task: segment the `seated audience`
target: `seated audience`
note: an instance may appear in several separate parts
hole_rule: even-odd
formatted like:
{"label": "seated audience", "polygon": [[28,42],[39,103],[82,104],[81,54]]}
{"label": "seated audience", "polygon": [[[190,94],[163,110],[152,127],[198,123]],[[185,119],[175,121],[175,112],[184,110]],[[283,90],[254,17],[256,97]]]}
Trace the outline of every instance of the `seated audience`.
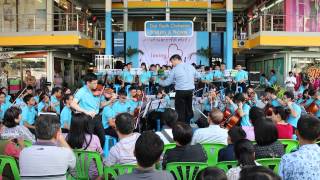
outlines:
{"label": "seated audience", "polygon": [[[101,154],[103,153],[103,150],[101,146],[99,138],[95,135],[90,132],[88,124],[88,122],[90,119],[90,117],[82,113],[78,113],[80,114],[75,114],[73,115],[69,133],[68,134],[66,138],[68,143],[72,149],[81,149],[89,151],[95,151]],[[96,179],[98,176],[98,172],[96,166],[94,162],[91,162],[89,170],[89,173],[90,179]]]}
{"label": "seated audience", "polygon": [[172,130],[173,136],[174,141],[175,141],[177,146],[175,148],[167,150],[164,155],[162,166],[164,170],[166,168],[166,164],[172,162],[206,162],[207,158],[206,154],[203,148],[200,144],[190,145],[193,133],[192,129],[189,125],[182,122],[177,122],[174,126]]}
{"label": "seated audience", "polygon": [[71,169],[75,168],[76,162],[76,158],[72,150],[62,135],[60,127],[60,122],[58,117],[54,115],[40,115],[38,119],[35,124],[35,129],[37,141],[33,146],[23,149],[20,155],[19,163],[20,171],[20,175],[22,179],[66,179],[66,174],[68,169],[71,168]]}
{"label": "seated audience", "polygon": [[203,116],[201,117],[195,122],[199,129],[200,128],[205,128],[209,127],[209,123],[206,117]]}
{"label": "seated audience", "polygon": [[278,139],[292,139],[294,129],[293,126],[286,122],[287,117],[288,115],[284,108],[282,107],[274,107],[273,110],[271,118],[272,120],[276,125],[278,132]]}
{"label": "seated audience", "polygon": [[130,174],[126,174],[118,177],[117,179],[120,180],[138,180],[142,179],[155,180],[174,180],[174,178],[169,172],[163,171],[159,171],[155,169],[155,164],[159,162],[161,154],[162,154],[164,148],[164,144],[162,140],[155,133],[151,131],[146,131],[141,134],[137,140],[134,149],[134,154],[137,160],[138,167]]}
{"label": "seated audience", "polygon": [[191,144],[204,143],[219,143],[227,145],[227,136],[228,138],[227,130],[220,127],[220,123],[222,122],[223,118],[223,114],[219,109],[215,108],[213,108],[211,112],[209,114],[208,118],[210,126],[207,128],[202,128],[195,131]]}
{"label": "seated audience", "polygon": [[4,115],[3,126],[4,124],[2,131],[0,135],[2,139],[8,139],[23,138],[24,140],[28,140],[34,142],[35,142],[35,138],[33,134],[29,131],[29,129],[22,125],[19,125],[19,124],[21,120],[21,109],[17,107],[13,106],[6,111]]}
{"label": "seated audience", "polygon": [[200,171],[197,175],[196,180],[227,180],[227,178],[226,173],[222,170],[218,168],[214,167],[208,167]]}
{"label": "seated audience", "polygon": [[246,139],[246,134],[244,130],[241,127],[235,126],[228,131],[228,143],[227,147],[224,148],[219,151],[218,156],[218,161],[232,161],[236,160],[235,156],[234,155],[234,143],[241,139]]}
{"label": "seated audience", "polygon": [[307,115],[301,117],[298,122],[297,127],[296,134],[299,140],[300,148],[296,151],[289,154],[284,155],[281,160],[279,170],[279,175],[285,180],[289,179],[290,180],[307,179],[311,180],[315,180],[320,178],[320,147],[316,143],[316,142],[320,136],[320,120],[313,116]]}
{"label": "seated audience", "polygon": [[262,166],[255,166],[251,167],[243,168],[240,173],[240,177],[239,180],[281,180],[281,178],[270,169],[266,167]]}
{"label": "seated audience", "polygon": [[246,139],[241,139],[235,143],[234,148],[235,156],[238,161],[238,167],[233,168],[229,169],[229,170],[227,173],[228,180],[238,180],[240,176],[240,171],[244,168],[249,166],[253,166],[260,165],[255,162],[255,156],[254,147],[251,141],[250,141]]}
{"label": "seated audience", "polygon": [[260,123],[256,123],[254,131],[255,133],[255,137],[257,144],[255,144],[255,155],[257,159],[266,158],[271,158],[280,157],[285,154],[284,150],[284,146],[278,141],[278,131],[275,124],[273,123],[271,119],[267,118]]}
{"label": "seated audience", "polygon": [[111,148],[108,156],[104,163],[108,166],[111,166],[117,164],[136,164],[136,159],[134,155],[134,147],[137,140],[140,135],[139,133],[135,133],[133,132],[134,128],[134,123],[133,116],[128,113],[121,113],[116,116],[115,125],[117,134],[120,140],[120,141]]}
{"label": "seated audience", "polygon": [[246,133],[246,138],[249,140],[253,141],[255,140],[254,129],[255,124],[261,122],[261,121],[265,116],[264,111],[260,108],[254,106],[254,107],[251,108],[249,112],[249,116],[250,122],[251,122],[253,126],[242,126],[242,128]]}
{"label": "seated audience", "polygon": [[158,134],[159,136],[164,143],[165,144],[174,143],[172,132],[172,128],[175,123],[177,122],[178,116],[177,112],[175,110],[168,108],[169,109],[165,109],[164,113],[162,113],[161,118],[162,120],[160,121],[164,122],[163,128],[162,131],[158,132],[156,132],[157,136]]}

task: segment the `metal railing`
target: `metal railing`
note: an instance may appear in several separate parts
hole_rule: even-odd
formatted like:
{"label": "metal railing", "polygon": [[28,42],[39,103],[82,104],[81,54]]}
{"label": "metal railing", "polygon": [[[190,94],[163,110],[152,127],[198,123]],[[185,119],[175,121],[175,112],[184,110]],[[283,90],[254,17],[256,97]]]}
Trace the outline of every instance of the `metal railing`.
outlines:
{"label": "metal railing", "polygon": [[255,33],[262,31],[275,31],[296,32],[320,32],[320,15],[316,16],[298,16],[276,15],[268,14],[266,15],[261,15],[249,21],[248,26],[248,31],[249,36]]}
{"label": "metal railing", "polygon": [[6,15],[0,14],[0,32],[38,32],[61,31],[76,31],[80,32],[88,37],[95,39],[98,39],[98,36],[102,38],[101,34],[101,30],[94,25],[88,21],[87,17],[83,14],[67,13],[54,13],[52,14],[16,14]]}

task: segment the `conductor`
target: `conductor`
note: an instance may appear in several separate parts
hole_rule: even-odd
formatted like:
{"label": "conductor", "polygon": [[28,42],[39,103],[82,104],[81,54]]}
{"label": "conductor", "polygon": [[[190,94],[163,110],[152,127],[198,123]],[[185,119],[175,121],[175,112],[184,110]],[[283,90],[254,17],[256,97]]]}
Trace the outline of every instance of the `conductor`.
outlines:
{"label": "conductor", "polygon": [[193,95],[193,91],[195,87],[194,82],[195,78],[199,78],[201,76],[200,75],[193,66],[189,64],[183,63],[180,55],[175,54],[169,58],[174,68],[171,71],[169,75],[166,79],[161,79],[158,83],[162,86],[167,86],[171,84],[175,83],[175,88],[176,92],[175,99],[175,110],[177,111],[178,115],[178,120],[189,124],[191,119],[193,116],[192,103]]}

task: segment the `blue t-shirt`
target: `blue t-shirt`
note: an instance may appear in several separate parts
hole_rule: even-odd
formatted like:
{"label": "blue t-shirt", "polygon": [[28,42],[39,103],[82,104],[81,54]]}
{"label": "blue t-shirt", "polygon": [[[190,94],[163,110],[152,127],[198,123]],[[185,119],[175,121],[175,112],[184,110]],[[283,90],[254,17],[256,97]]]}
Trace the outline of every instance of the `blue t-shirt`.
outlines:
{"label": "blue t-shirt", "polygon": [[72,112],[70,108],[71,107],[65,106],[62,110],[60,116],[61,129],[62,128],[66,127],[65,126],[66,124],[69,128],[71,124]]}
{"label": "blue t-shirt", "polygon": [[60,102],[55,96],[51,96],[51,103],[56,105],[54,107],[55,109],[57,114],[60,114]]}
{"label": "blue t-shirt", "polygon": [[235,77],[235,81],[238,82],[242,81],[243,80],[247,80],[248,78],[248,73],[246,71],[242,70],[241,70],[237,72]]}
{"label": "blue t-shirt", "polygon": [[11,100],[11,96],[10,95],[6,95],[5,99],[6,103],[11,103],[10,100]]}
{"label": "blue t-shirt", "polygon": [[36,111],[34,106],[24,106],[22,109],[22,118],[20,122],[20,125],[24,125],[24,122],[26,122],[30,125],[33,125],[35,123],[35,119],[37,114],[37,111]]}
{"label": "blue t-shirt", "polygon": [[123,103],[119,101],[116,101],[112,106],[112,110],[114,111],[116,115],[122,113],[127,112],[132,113],[134,110],[129,101],[127,101]]}
{"label": "blue t-shirt", "polygon": [[111,118],[115,118],[115,114],[116,115],[112,108],[109,106],[105,106],[102,112],[102,124],[104,129],[108,128],[109,126],[109,124],[108,123]]}
{"label": "blue t-shirt", "polygon": [[212,109],[213,108],[217,108],[218,104],[218,101],[214,101],[212,104],[212,107],[211,104],[208,98],[206,100],[205,98],[204,105],[204,110],[209,111],[209,113]]}
{"label": "blue t-shirt", "polygon": [[269,81],[269,86],[273,86],[275,83],[276,85],[277,79],[276,75],[274,75],[272,76],[271,77]]}
{"label": "blue t-shirt", "polygon": [[100,101],[100,100],[99,96],[94,96],[92,92],[88,88],[87,86],[83,86],[83,87],[79,89],[77,93],[75,95],[75,100],[78,101],[80,107],[85,110],[88,111],[94,112],[97,114],[99,113]]}
{"label": "blue t-shirt", "polygon": [[244,103],[246,104],[243,104],[243,113],[245,114],[241,119],[241,126],[252,126],[252,125],[249,119],[249,112],[251,108],[248,104]]}
{"label": "blue t-shirt", "polygon": [[141,75],[139,77],[140,82],[145,85],[148,85],[149,84],[149,80],[151,76],[151,73],[148,71],[143,71]]}
{"label": "blue t-shirt", "polygon": [[39,103],[39,96],[34,96],[34,99],[36,103]]}
{"label": "blue t-shirt", "polygon": [[319,109],[320,105],[320,100],[316,100],[315,102],[318,107],[318,110],[315,114],[316,117],[320,118],[320,107]]}
{"label": "blue t-shirt", "polygon": [[15,104],[21,108],[21,109],[26,106],[26,105],[22,98],[17,98]]}
{"label": "blue t-shirt", "polygon": [[213,79],[213,74],[208,72],[206,72],[201,78],[202,81],[212,81]]}
{"label": "blue t-shirt", "polygon": [[134,79],[134,77],[128,70],[124,70],[123,73],[122,78],[123,76],[123,80],[127,83],[132,83]]}
{"label": "blue t-shirt", "polygon": [[38,113],[42,112],[44,108],[49,106],[50,105],[42,101],[37,105],[37,109]]}
{"label": "blue t-shirt", "polygon": [[219,79],[223,77],[223,73],[219,70],[214,70],[213,73],[213,78]]}
{"label": "blue t-shirt", "polygon": [[9,102],[5,102],[5,103],[0,105],[0,119],[1,121],[4,117],[4,115],[7,110],[8,108],[9,110],[9,106],[10,108],[12,104]]}
{"label": "blue t-shirt", "polygon": [[290,114],[288,118],[288,123],[295,127],[296,128],[297,128],[297,124],[299,119],[300,119],[301,115],[301,107],[295,103],[294,104],[293,102],[292,107],[297,114],[297,117],[294,117]]}
{"label": "blue t-shirt", "polygon": [[274,99],[271,101],[271,105],[274,107],[281,107],[282,106],[280,102],[276,99]]}

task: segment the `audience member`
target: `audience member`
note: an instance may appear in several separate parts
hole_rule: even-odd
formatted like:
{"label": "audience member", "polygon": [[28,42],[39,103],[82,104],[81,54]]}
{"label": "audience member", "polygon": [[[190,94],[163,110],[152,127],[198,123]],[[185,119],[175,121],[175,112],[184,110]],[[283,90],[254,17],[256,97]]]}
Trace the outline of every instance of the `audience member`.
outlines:
{"label": "audience member", "polygon": [[190,145],[192,138],[193,133],[192,129],[189,125],[182,122],[177,122],[173,127],[172,131],[173,135],[173,138],[176,143],[177,146],[175,148],[167,150],[164,155],[163,160],[162,166],[164,170],[166,168],[166,164],[172,162],[206,162],[207,158],[206,154],[204,150],[200,144]]}
{"label": "audience member", "polygon": [[118,180],[140,180],[144,179],[153,180],[174,180],[174,178],[169,172],[163,171],[157,171],[155,168],[155,164],[160,161],[160,157],[163,151],[164,145],[163,141],[153,132],[151,131],[146,131],[141,134],[137,140],[135,146],[134,150],[134,154],[137,160],[138,168],[134,170],[131,174],[126,174],[118,177]]}
{"label": "audience member", "polygon": [[231,161],[236,160],[235,156],[234,155],[234,143],[241,139],[246,139],[246,134],[244,130],[241,127],[235,126],[228,131],[228,146],[220,150],[218,154],[218,161]]}
{"label": "audience member", "polygon": [[296,134],[299,140],[300,148],[296,151],[289,154],[284,155],[281,160],[279,170],[279,175],[285,180],[299,180],[305,179],[314,180],[319,179],[320,175],[320,147],[316,143],[316,142],[320,136],[320,120],[315,117],[310,115],[306,115],[301,117],[298,122],[297,127]]}
{"label": "audience member", "polygon": [[76,159],[74,154],[72,150],[62,135],[60,127],[60,122],[58,117],[54,115],[40,115],[35,125],[35,129],[37,141],[33,146],[23,149],[20,155],[19,163],[20,171],[20,175],[22,179],[52,179],[59,180],[66,179],[66,173],[69,168],[74,168],[76,163]]}
{"label": "audience member", "polygon": [[255,155],[257,159],[264,158],[271,158],[280,157],[285,153],[284,151],[284,147],[278,140],[278,131],[275,124],[273,123],[271,119],[267,118],[260,123],[256,123],[254,131],[255,133],[255,137],[257,144],[255,144]]}
{"label": "audience member", "polygon": [[117,164],[136,164],[136,159],[133,152],[135,144],[137,140],[140,135],[139,133],[135,133],[133,132],[134,128],[134,123],[133,116],[128,113],[121,113],[116,116],[115,125],[117,134],[120,140],[118,143],[111,148],[108,156],[104,163],[108,166],[111,166]]}
{"label": "audience member", "polygon": [[292,125],[288,124],[286,121],[288,115],[286,111],[283,107],[274,107],[272,113],[272,117],[271,115],[272,120],[276,125],[278,132],[278,139],[292,139],[294,129]]}
{"label": "audience member", "polygon": [[196,180],[227,180],[227,178],[226,173],[222,170],[218,168],[214,167],[209,167],[207,168],[206,168],[200,171],[197,175]]}
{"label": "audience member", "polygon": [[173,137],[172,130],[173,125],[176,124],[178,117],[178,115],[176,111],[172,109],[168,108],[161,114],[161,121],[164,122],[163,129],[162,131],[158,132],[156,132],[157,136],[158,134],[159,136],[164,143],[165,144],[174,143]]}
{"label": "audience member", "polygon": [[240,171],[244,168],[249,166],[253,166],[260,165],[255,162],[255,156],[254,147],[251,141],[250,141],[246,139],[241,139],[235,143],[234,148],[235,156],[238,161],[238,167],[233,168],[229,169],[229,170],[227,173],[228,180],[238,180],[240,176]]}
{"label": "audience member", "polygon": [[227,145],[227,136],[228,138],[227,130],[220,127],[220,123],[222,122],[223,118],[223,114],[219,109],[215,108],[213,108],[211,112],[209,114],[208,118],[210,126],[207,128],[202,128],[195,131],[191,144],[204,143],[219,143]]}
{"label": "audience member", "polygon": [[243,168],[240,173],[240,177],[239,180],[281,180],[281,178],[270,169],[266,167],[262,166],[255,166],[251,167]]}

